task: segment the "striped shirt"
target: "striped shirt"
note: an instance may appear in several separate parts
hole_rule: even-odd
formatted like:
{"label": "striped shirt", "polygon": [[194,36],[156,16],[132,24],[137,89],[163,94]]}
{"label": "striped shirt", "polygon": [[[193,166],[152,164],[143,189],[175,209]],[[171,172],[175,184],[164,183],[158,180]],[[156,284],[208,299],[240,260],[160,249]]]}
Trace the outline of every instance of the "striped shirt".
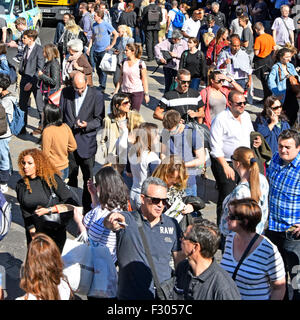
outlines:
{"label": "striped shirt", "polygon": [[292,162],[285,166],[277,151],[273,156],[271,163],[267,170],[267,176],[269,180],[270,191],[269,196],[269,207],[270,211],[269,220],[269,229],[278,232],[283,232],[293,225],[300,223],[300,152]]}
{"label": "striped shirt", "polygon": [[[270,283],[285,277],[285,271],[282,258],[277,248],[268,238],[264,237],[256,249],[247,256],[241,265],[237,273],[235,282],[241,294],[242,300],[269,300],[270,298],[271,288]],[[233,253],[233,241],[236,233],[233,232],[227,236],[226,240],[225,249],[220,265],[232,276],[233,273],[238,263],[235,259]]]}
{"label": "striped shirt", "polygon": [[171,110],[175,110],[179,112],[181,116],[181,118],[187,122],[191,120],[187,114],[187,111],[190,110],[198,112],[199,108],[204,106],[201,96],[198,91],[193,89],[189,88],[187,92],[183,93],[178,92],[177,90],[173,90],[165,93],[161,99],[158,106],[166,111]]}
{"label": "striped shirt", "polygon": [[94,245],[99,244],[105,246],[109,249],[112,256],[113,262],[115,263],[117,259],[116,254],[116,236],[115,232],[109,230],[109,229],[105,228],[103,223],[105,218],[112,212],[105,208],[103,210],[100,205],[98,205],[84,216],[83,223],[87,230],[88,236],[90,241],[92,241]]}

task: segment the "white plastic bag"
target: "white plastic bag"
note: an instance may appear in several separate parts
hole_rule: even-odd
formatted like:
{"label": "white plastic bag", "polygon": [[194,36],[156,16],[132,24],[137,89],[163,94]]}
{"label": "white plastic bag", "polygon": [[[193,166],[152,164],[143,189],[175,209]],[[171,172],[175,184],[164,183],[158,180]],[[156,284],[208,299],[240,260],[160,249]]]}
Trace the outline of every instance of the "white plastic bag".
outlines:
{"label": "white plastic bag", "polygon": [[114,264],[112,259],[111,254],[108,248],[100,245],[96,246],[91,245],[92,254],[93,258],[94,266],[94,275],[91,287],[89,293],[88,291],[88,296],[96,297],[101,298],[112,298],[116,297],[117,293],[117,283],[118,281],[116,268]]}
{"label": "white plastic bag", "polygon": [[111,52],[106,52],[103,57],[101,61],[100,66],[99,66],[102,71],[107,72],[114,72],[116,71],[117,61],[117,56]]}
{"label": "white plastic bag", "polygon": [[66,276],[73,291],[78,294],[87,295],[92,283],[94,271],[93,260],[91,246],[85,243],[78,241],[81,235],[77,239],[71,240],[72,239],[67,239],[62,252],[62,257],[64,264],[64,268],[63,272],[65,276]]}

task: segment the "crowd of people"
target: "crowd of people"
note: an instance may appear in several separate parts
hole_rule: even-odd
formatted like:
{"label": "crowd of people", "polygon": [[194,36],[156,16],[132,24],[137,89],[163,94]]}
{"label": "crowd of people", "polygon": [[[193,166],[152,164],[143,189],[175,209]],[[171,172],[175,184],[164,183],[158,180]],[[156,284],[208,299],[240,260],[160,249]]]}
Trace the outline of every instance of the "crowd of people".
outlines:
{"label": "crowd of people", "polygon": [[[18,104],[25,115],[24,125],[17,138],[22,140],[29,133],[27,121],[30,95],[34,96],[39,117],[38,127],[29,134],[40,136],[40,147],[23,150],[18,157],[20,179],[15,189],[24,222],[28,250],[22,271],[20,286],[26,294],[18,299],[31,300],[48,300],[71,299],[75,296],[63,271],[62,253],[67,237],[66,226],[72,217],[78,226],[78,234],[86,233],[90,243],[107,247],[118,272],[117,299],[124,300],[166,298],[176,300],[289,300],[288,282],[293,282],[292,299],[300,300],[300,284],[293,280],[300,275],[300,190],[300,152],[299,111],[300,85],[298,71],[300,59],[300,36],[290,15],[295,2],[290,0],[186,1],[147,0],[128,2],[121,0],[113,4],[97,1],[79,3],[79,18],[67,13],[57,26],[53,43],[42,46],[37,31],[27,28],[25,19],[20,17],[14,22],[21,35],[19,40],[0,44],[0,102],[7,116],[7,128],[0,138],[0,186],[2,194],[7,192],[11,173],[10,124],[14,116],[14,107]],[[141,106],[150,102],[148,65],[154,61],[162,67],[164,92],[153,112],[154,123],[146,121]],[[210,167],[214,177],[217,194],[216,223],[208,221],[200,211],[206,206],[201,196],[207,186],[200,181]],[[16,60],[20,77],[18,83],[19,97],[10,91],[11,82],[6,46],[17,48]],[[114,72],[104,71],[101,63],[108,53],[117,57]],[[262,99],[259,103],[254,99],[254,74],[262,84]],[[253,122],[246,108],[248,103],[264,106]],[[110,99],[105,93],[107,77],[112,75],[115,89]],[[104,160],[97,174],[93,175],[98,150]],[[56,212],[61,221],[54,227],[46,217]],[[79,200],[79,168],[83,178],[83,193]],[[219,265],[214,257],[219,248],[223,257]],[[179,211],[180,220],[169,216],[175,209]],[[54,102],[53,95],[59,95],[59,102]],[[109,108],[104,107],[108,98]]]}

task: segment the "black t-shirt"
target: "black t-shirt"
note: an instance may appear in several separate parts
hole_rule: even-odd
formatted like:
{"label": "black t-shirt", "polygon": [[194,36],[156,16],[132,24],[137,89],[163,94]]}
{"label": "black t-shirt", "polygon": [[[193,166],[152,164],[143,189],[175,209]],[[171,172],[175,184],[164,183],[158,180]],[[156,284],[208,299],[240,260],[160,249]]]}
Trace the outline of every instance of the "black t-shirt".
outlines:
{"label": "black t-shirt", "polygon": [[204,56],[202,52],[198,50],[193,54],[188,51],[190,50],[187,50],[182,53],[179,68],[183,68],[188,70],[191,74],[191,78],[199,78],[202,80],[204,80],[206,76],[206,62]]}
{"label": "black t-shirt", "polygon": [[159,107],[166,111],[171,110],[175,110],[179,112],[181,116],[181,118],[187,122],[191,121],[190,117],[186,114],[188,110],[192,110],[198,112],[199,108],[204,106],[201,96],[198,91],[193,89],[189,88],[187,92],[183,93],[178,92],[177,90],[173,90],[166,93],[164,95],[159,103]]}

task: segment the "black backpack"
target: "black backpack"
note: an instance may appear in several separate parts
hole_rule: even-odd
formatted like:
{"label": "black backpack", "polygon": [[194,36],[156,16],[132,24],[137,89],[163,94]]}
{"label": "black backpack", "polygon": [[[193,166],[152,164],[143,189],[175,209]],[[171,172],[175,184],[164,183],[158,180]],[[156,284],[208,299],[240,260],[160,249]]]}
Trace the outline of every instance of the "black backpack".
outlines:
{"label": "black backpack", "polygon": [[0,136],[4,135],[7,131],[8,127],[7,118],[5,109],[1,103],[0,105]]}
{"label": "black backpack", "polygon": [[158,6],[150,6],[148,9],[147,16],[147,20],[149,25],[156,25],[159,21],[160,23],[160,12]]}

